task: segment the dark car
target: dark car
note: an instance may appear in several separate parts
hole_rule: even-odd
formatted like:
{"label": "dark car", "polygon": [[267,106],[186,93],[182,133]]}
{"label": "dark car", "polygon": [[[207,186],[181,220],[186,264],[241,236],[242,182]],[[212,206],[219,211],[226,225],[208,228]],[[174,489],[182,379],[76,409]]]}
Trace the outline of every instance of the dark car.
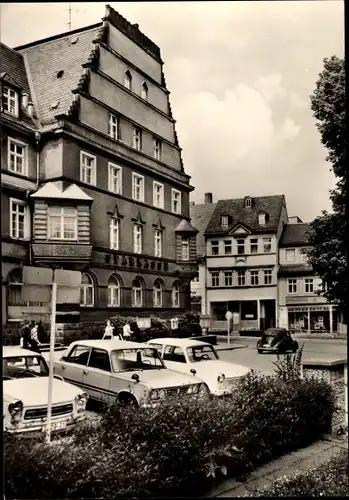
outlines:
{"label": "dark car", "polygon": [[295,353],[298,349],[298,343],[294,340],[292,338],[288,330],[283,328],[270,328],[264,332],[260,338],[257,343],[257,349],[258,353],[268,352],[271,353],[278,354]]}

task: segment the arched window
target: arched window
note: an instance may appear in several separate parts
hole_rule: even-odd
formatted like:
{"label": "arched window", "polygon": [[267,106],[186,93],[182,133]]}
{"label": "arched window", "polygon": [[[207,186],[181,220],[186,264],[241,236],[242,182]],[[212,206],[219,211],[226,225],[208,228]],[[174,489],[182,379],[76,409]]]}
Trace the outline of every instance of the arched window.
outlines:
{"label": "arched window", "polygon": [[94,304],[94,285],[93,280],[90,275],[84,272],[82,273],[81,286],[81,299],[80,304],[83,306],[93,306]]}
{"label": "arched window", "polygon": [[163,297],[163,290],[162,283],[158,280],[157,279],[154,283],[153,288],[153,306],[156,307],[162,307]]}
{"label": "arched window", "polygon": [[139,279],[135,279],[132,283],[132,306],[135,307],[142,307],[143,303],[143,289],[142,284]]}
{"label": "arched window", "polygon": [[179,285],[176,283],[174,283],[172,289],[172,307],[179,307],[180,305],[180,300]]}
{"label": "arched window", "polygon": [[141,86],[141,97],[145,100],[149,99],[148,98],[148,87],[146,83],[144,81]]}
{"label": "arched window", "polygon": [[21,300],[22,278],[22,272],[19,268],[15,268],[17,269],[12,270],[8,278],[8,306],[15,306],[26,305]]}
{"label": "arched window", "polygon": [[114,276],[111,276],[108,282],[108,306],[115,307],[120,307],[121,299],[121,290],[120,283],[119,279]]}
{"label": "arched window", "polygon": [[127,70],[124,75],[124,85],[127,89],[131,90],[132,86],[132,78],[131,74],[129,70]]}

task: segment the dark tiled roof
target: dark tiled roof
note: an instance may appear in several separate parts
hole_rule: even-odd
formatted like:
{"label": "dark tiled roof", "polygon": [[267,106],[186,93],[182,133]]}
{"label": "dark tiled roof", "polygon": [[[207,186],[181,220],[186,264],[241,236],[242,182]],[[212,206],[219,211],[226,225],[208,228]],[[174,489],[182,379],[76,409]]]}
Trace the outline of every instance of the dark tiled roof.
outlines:
{"label": "dark tiled roof", "polygon": [[294,276],[304,276],[313,274],[313,272],[312,267],[308,264],[293,264],[289,265],[280,265],[278,272],[279,277]]}
{"label": "dark tiled roof", "polygon": [[297,224],[289,224],[285,225],[280,241],[279,245],[280,247],[295,246],[306,246],[308,242],[307,233],[311,225],[307,223],[299,223]]}
{"label": "dark tiled roof", "polygon": [[183,232],[192,233],[196,233],[199,231],[191,225],[187,220],[183,219],[177,227],[176,226],[175,232]]}
{"label": "dark tiled roof", "polygon": [[[206,233],[216,233],[227,234],[235,226],[240,223],[249,228],[253,232],[257,232],[276,231],[278,227],[282,206],[285,200],[284,195],[275,195],[271,196],[253,197],[252,207],[245,208],[244,198],[238,199],[219,200],[206,229]],[[230,215],[232,218],[232,223],[228,230],[222,230],[221,223],[221,215]],[[264,212],[268,215],[268,219],[265,225],[261,227],[258,223],[258,212]]]}
{"label": "dark tiled roof", "polygon": [[193,225],[199,232],[197,235],[197,255],[200,257],[205,254],[205,239],[204,234],[208,223],[217,204],[196,204],[190,206],[190,213],[191,221]]}
{"label": "dark tiled roof", "polygon": [[[84,71],[82,65],[88,62],[89,57],[94,48],[92,41],[98,37],[101,29],[100,25],[96,26],[77,33],[69,33],[61,37],[39,42],[34,45],[25,46],[19,50],[27,59],[36,102],[36,109],[39,119],[42,124],[54,121],[54,116],[58,114],[64,114],[68,112],[73,98],[72,90],[75,90]],[[64,72],[62,78],[57,78],[57,73],[62,69]],[[59,104],[55,109],[51,109],[51,105],[59,100]],[[72,44],[71,39],[78,38],[77,42]]]}
{"label": "dark tiled roof", "polygon": [[29,87],[23,58],[21,54],[1,43],[0,44],[0,73],[5,73],[23,90],[29,94]]}

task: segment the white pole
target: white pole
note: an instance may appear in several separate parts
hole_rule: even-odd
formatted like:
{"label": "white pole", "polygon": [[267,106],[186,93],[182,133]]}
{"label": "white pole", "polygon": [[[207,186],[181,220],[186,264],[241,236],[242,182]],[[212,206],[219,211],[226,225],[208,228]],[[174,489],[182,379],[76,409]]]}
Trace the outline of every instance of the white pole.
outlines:
{"label": "white pole", "polygon": [[228,319],[227,320],[227,331],[228,345],[230,345],[230,321],[232,320]]}
{"label": "white pole", "polygon": [[54,347],[55,337],[56,315],[56,308],[57,288],[57,284],[54,279],[52,286],[51,309],[51,321],[50,344],[49,372],[48,397],[47,420],[46,439],[46,443],[50,445],[51,439],[51,427],[52,405],[53,376],[53,369]]}

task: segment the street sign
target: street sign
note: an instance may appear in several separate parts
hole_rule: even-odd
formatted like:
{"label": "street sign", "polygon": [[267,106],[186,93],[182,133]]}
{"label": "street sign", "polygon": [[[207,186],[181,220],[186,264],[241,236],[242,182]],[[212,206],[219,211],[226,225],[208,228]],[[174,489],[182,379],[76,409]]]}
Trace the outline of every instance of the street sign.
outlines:
{"label": "street sign", "polygon": [[179,326],[179,322],[178,318],[173,318],[170,320],[171,324],[171,329],[173,330],[177,330]]}
{"label": "street sign", "polygon": [[80,288],[78,287],[72,287],[58,286],[57,291],[57,304],[79,304],[81,299],[80,292]]}
{"label": "street sign", "polygon": [[146,329],[151,327],[151,319],[149,318],[138,318],[136,319],[138,327],[141,329]]}
{"label": "street sign", "polygon": [[31,266],[23,266],[23,284],[38,285],[52,285],[53,279],[53,273],[52,269],[48,268],[35,267]]}
{"label": "street sign", "polygon": [[52,284],[50,283],[47,285],[41,284],[23,284],[21,288],[21,300],[24,302],[32,302],[49,303],[51,299],[51,294]]}
{"label": "street sign", "polygon": [[229,322],[233,317],[233,313],[231,311],[227,311],[225,315],[225,317]]}
{"label": "street sign", "polygon": [[79,271],[64,270],[60,269],[56,269],[54,272],[54,279],[58,286],[75,286],[79,287],[81,284],[81,272]]}

